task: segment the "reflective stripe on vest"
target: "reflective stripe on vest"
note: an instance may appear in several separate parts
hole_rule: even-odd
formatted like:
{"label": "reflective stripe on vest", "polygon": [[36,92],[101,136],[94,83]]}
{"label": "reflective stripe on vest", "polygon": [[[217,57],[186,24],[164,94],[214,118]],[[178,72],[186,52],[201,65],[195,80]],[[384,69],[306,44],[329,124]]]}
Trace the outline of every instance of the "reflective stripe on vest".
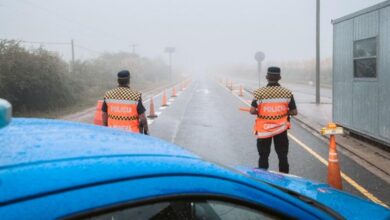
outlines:
{"label": "reflective stripe on vest", "polygon": [[138,101],[128,100],[124,100],[106,99],[108,119],[108,127],[117,128],[128,131],[136,132],[139,133],[139,124],[137,108]]}
{"label": "reflective stripe on vest", "polygon": [[277,98],[273,99],[269,99],[259,100],[258,108],[258,117],[255,124],[254,131],[258,138],[267,138],[272,137],[285,131],[290,127],[288,120],[288,113],[289,109],[288,105],[291,99],[288,98]]}
{"label": "reflective stripe on vest", "polygon": [[284,131],[288,129],[289,125],[288,126],[288,122],[285,123],[281,125],[277,125],[277,127],[273,127],[275,128],[271,131],[267,132],[263,131],[265,132],[257,132],[257,137],[260,138],[267,138],[272,137],[279,134],[284,132]]}

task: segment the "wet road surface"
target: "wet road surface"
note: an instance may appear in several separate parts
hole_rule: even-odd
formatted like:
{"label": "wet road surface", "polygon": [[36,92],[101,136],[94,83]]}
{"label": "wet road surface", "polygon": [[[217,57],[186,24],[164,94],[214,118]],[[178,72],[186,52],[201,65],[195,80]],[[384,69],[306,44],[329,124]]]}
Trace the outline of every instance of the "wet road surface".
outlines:
{"label": "wet road surface", "polygon": [[[238,108],[246,105],[221,84],[211,80],[201,79],[194,80],[186,90],[180,93],[178,97],[173,98],[170,107],[155,110],[159,112],[159,117],[150,121],[150,130],[152,135],[174,143],[191,151],[210,161],[230,166],[242,165],[250,167],[257,167],[258,155],[256,144],[256,139],[252,132],[255,117],[246,112],[239,111]],[[327,182],[327,167],[290,138],[289,156],[290,168],[290,173],[296,175],[322,182]],[[341,162],[341,167],[344,172],[375,196],[388,205],[390,205],[390,189],[388,184],[349,158],[339,152],[339,158]],[[293,128],[288,132],[300,140],[325,159],[329,156],[327,144],[292,120]],[[270,158],[270,170],[278,171],[278,160],[274,149],[272,148]],[[364,197],[361,193],[348,183],[343,181],[344,190],[359,196]],[[155,106],[161,106],[161,94],[155,97]],[[166,94],[170,96],[170,89]]]}

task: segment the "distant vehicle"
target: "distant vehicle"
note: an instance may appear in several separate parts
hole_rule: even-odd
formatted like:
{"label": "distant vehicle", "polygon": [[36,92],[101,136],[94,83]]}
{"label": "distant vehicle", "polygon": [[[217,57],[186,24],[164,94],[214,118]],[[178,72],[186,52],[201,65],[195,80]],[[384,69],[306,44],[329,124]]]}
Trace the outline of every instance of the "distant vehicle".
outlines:
{"label": "distant vehicle", "polygon": [[11,123],[0,130],[0,219],[7,219],[195,219],[390,219],[390,211],[382,206],[332,188],[325,184],[317,183],[294,176],[241,167],[236,169],[223,167],[203,160],[197,156],[179,147],[152,137],[91,125],[55,120],[39,119],[13,118]]}

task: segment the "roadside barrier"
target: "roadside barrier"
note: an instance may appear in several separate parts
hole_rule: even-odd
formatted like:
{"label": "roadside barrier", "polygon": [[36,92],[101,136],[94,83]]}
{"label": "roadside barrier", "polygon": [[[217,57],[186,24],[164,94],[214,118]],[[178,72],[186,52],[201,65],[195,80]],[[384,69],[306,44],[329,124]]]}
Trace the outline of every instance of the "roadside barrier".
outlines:
{"label": "roadside barrier", "polygon": [[94,124],[97,125],[103,125],[102,115],[102,111],[101,111],[103,103],[103,100],[98,100],[97,103],[96,109],[94,117]]}
{"label": "roadside barrier", "polygon": [[160,105],[164,107],[168,106],[167,101],[167,99],[166,90],[164,90],[162,98],[162,105]]}
{"label": "roadside barrier", "polygon": [[146,117],[150,118],[154,118],[158,117],[155,112],[154,102],[153,100],[153,96],[151,96],[150,101],[149,115]]}
{"label": "roadside barrier", "polygon": [[336,127],[338,126],[334,123],[328,123],[327,127],[321,129],[320,133],[323,135],[330,135],[329,151],[328,166],[328,184],[333,187],[341,190],[342,189],[342,185],[340,167],[337,153],[335,135],[338,134],[343,134],[343,130],[342,127]]}

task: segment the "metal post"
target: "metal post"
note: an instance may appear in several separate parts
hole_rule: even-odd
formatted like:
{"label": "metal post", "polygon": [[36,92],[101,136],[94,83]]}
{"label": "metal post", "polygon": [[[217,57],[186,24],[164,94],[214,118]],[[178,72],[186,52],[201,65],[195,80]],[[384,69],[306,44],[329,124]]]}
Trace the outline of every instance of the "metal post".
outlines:
{"label": "metal post", "polygon": [[261,63],[265,58],[265,54],[263,52],[259,51],[257,53],[256,51],[255,58],[256,62],[257,60],[258,66],[258,77],[259,89],[261,86],[260,82],[261,80],[260,76],[261,70]]}
{"label": "metal post", "polygon": [[261,62],[258,62],[258,77],[259,89],[261,86]]}
{"label": "metal post", "polygon": [[316,3],[316,104],[320,104],[320,0],[317,0]]}
{"label": "metal post", "polygon": [[171,83],[172,81],[172,53],[176,52],[175,51],[175,48],[173,47],[167,47],[166,49],[165,47],[165,52],[168,53],[169,57],[169,79]]}
{"label": "metal post", "polygon": [[73,74],[75,71],[75,59],[74,46],[74,42],[72,38],[71,42],[71,46],[72,58],[72,65],[71,63],[72,67],[71,68]]}
{"label": "metal post", "polygon": [[169,55],[169,74],[170,82],[172,82],[172,52],[170,52]]}

